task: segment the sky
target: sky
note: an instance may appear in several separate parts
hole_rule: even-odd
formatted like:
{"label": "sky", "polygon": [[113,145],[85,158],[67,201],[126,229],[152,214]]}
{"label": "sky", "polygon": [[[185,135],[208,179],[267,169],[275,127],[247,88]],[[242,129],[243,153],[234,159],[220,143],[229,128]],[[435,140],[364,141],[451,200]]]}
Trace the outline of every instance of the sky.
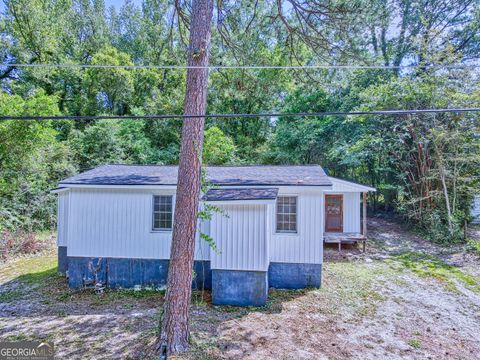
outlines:
{"label": "sky", "polygon": [[[105,4],[106,8],[108,8],[113,5],[118,11],[125,1],[126,0],[105,0]],[[132,0],[133,3],[137,5],[139,5],[141,4],[141,0]]]}

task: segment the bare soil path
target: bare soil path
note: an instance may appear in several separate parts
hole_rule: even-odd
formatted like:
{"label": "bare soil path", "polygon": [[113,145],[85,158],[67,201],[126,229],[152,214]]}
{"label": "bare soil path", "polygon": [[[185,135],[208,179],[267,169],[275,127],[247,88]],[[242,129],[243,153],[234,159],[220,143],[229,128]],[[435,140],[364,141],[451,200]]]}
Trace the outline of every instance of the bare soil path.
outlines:
{"label": "bare soil path", "polygon": [[[393,220],[373,218],[369,225],[371,239],[364,254],[352,247],[344,249],[340,254],[334,249],[326,249],[322,288],[298,291],[271,290],[269,303],[263,308],[216,307],[210,304],[208,293],[195,293],[192,308],[192,351],[180,358],[195,359],[453,359],[480,359],[480,259],[471,246],[462,245],[443,249],[424,240]],[[154,347],[163,295],[157,291],[108,291],[102,295],[95,295],[89,290],[73,292],[66,287],[65,279],[56,274],[54,252],[28,258],[24,258],[0,265],[0,340],[38,339],[55,341],[57,359],[155,359]]]}

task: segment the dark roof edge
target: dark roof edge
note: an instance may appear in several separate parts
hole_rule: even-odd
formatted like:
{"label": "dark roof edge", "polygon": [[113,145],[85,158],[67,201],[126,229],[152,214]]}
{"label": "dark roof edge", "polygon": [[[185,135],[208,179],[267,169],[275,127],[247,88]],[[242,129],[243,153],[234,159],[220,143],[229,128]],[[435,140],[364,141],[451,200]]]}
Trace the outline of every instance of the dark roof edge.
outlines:
{"label": "dark roof edge", "polygon": [[[330,184],[287,184],[263,183],[241,184],[230,184],[212,183],[213,185],[220,186],[228,187],[232,186],[236,187],[241,186],[272,186],[276,187],[287,186],[295,186],[312,187],[316,187],[333,186]],[[86,182],[78,183],[69,183],[61,182],[58,184],[63,186],[74,185],[83,185],[94,186],[98,185],[107,186],[177,186],[177,184],[142,184],[122,183],[118,183],[114,184],[110,183],[84,183]]]}
{"label": "dark roof edge", "polygon": [[[315,166],[322,167],[318,164],[295,164],[291,165],[283,164],[285,165],[279,164],[251,164],[229,165],[208,165],[206,164],[202,166],[209,168],[216,167],[220,168],[231,167],[303,167],[308,166],[315,167]],[[92,170],[104,166],[139,166],[152,167],[156,166],[161,167],[178,167],[178,164],[172,164],[168,165],[162,164],[131,164],[111,163],[99,165],[88,170],[84,170],[87,171]]]}

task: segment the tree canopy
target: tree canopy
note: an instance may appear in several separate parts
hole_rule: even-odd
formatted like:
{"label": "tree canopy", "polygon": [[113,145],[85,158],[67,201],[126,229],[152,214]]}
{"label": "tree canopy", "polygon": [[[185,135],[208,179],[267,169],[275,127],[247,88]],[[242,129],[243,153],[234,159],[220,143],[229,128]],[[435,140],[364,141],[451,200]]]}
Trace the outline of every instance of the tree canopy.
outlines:
{"label": "tree canopy", "polygon": [[[139,6],[128,0],[120,9],[106,8],[104,0],[4,0],[4,10],[0,18],[0,115],[124,115],[126,120],[38,121],[21,122],[10,120],[0,122],[0,228],[30,227],[40,229],[53,227],[55,218],[54,197],[48,193],[62,177],[108,162],[178,164],[181,120],[132,120],[129,115],[182,114],[186,71],[181,69],[162,69],[18,67],[14,63],[49,63],[105,65],[184,65],[186,60],[190,1],[172,2],[161,0],[144,0]],[[419,65],[408,69],[220,69],[212,71],[209,78],[208,112],[216,113],[304,112],[342,110],[409,109],[480,106],[478,72],[474,69],[433,69],[426,66],[434,64],[478,63],[480,48],[480,7],[476,0],[406,0],[256,1],[218,1],[212,37],[211,63],[227,65],[297,65],[301,64],[404,65]],[[208,119],[203,159],[209,165],[234,164],[320,164],[332,175],[375,186],[379,190],[371,199],[376,210],[397,211],[441,242],[459,238],[462,225],[469,220],[470,197],[478,191],[479,153],[479,114],[468,114],[341,117],[337,116]]]}

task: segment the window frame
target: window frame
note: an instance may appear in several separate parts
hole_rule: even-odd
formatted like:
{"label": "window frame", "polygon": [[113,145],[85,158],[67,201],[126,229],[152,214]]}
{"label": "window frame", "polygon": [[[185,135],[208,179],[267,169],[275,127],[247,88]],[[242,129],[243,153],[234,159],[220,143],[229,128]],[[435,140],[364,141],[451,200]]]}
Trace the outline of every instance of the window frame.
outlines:
{"label": "window frame", "polygon": [[[277,199],[275,203],[275,234],[292,235],[297,235],[298,233],[298,216],[299,212],[298,205],[298,197],[297,195],[293,195],[285,194],[286,195],[281,195],[277,197]],[[278,228],[278,218],[279,214],[278,209],[278,199],[280,198],[294,198],[295,200],[295,230],[283,230]],[[280,213],[283,215],[291,215],[294,213]]]}
{"label": "window frame", "polygon": [[[175,202],[174,195],[170,194],[153,194],[151,198],[151,211],[152,217],[151,228],[151,232],[172,232],[173,230],[174,216],[174,208]],[[159,211],[155,212],[155,198],[158,197],[169,197],[171,200],[171,227],[169,228],[155,228],[155,214],[161,212]]]}

